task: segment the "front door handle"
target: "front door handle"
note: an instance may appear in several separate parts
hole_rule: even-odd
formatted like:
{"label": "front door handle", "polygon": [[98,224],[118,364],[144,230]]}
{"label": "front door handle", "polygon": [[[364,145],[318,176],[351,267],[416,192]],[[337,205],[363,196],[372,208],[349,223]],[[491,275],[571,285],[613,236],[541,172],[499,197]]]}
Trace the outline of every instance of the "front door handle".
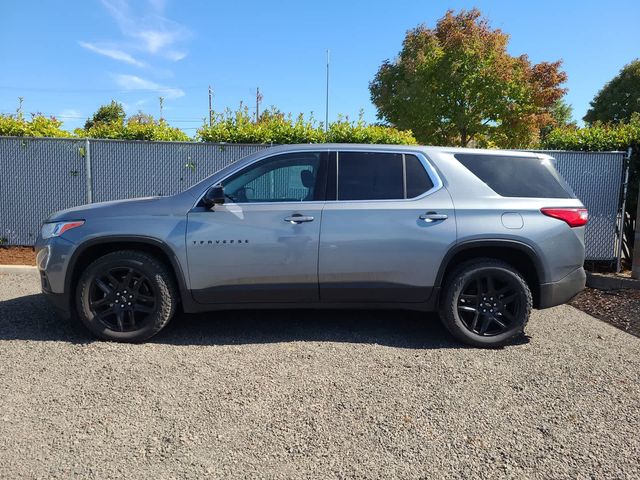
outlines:
{"label": "front door handle", "polygon": [[295,214],[284,218],[284,221],[288,222],[292,224],[299,224],[305,222],[310,222],[314,220],[314,216],[306,216],[299,214]]}
{"label": "front door handle", "polygon": [[435,212],[426,212],[428,213],[419,216],[420,220],[425,220],[426,222],[430,222],[446,220],[449,217],[445,214],[439,214]]}

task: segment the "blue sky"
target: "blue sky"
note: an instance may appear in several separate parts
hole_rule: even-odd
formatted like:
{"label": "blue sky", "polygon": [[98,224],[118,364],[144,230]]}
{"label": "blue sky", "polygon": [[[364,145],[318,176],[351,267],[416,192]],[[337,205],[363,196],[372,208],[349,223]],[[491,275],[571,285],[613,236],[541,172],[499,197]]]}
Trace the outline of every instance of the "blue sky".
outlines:
{"label": "blue sky", "polygon": [[569,77],[567,101],[574,107],[574,118],[581,119],[595,93],[627,63],[640,55],[640,42],[631,19],[640,18],[639,0],[599,1],[430,1],[282,1],[276,2],[144,0],[97,0],[67,1],[3,0],[0,6],[0,112],[15,112],[19,96],[24,97],[24,111],[59,116],[68,128],[80,126],[97,107],[113,98],[123,103],[130,114],[140,110],[159,116],[159,95],[165,96],[164,117],[191,135],[207,115],[207,86],[214,86],[214,110],[237,107],[242,100],[253,109],[258,85],[264,97],[263,107],[274,105],[286,112],[314,112],[317,119],[324,119],[325,85],[325,49],[331,49],[330,120],[340,113],[355,118],[362,108],[368,121],[375,121],[375,109],[369,99],[368,85],[383,60],[397,55],[406,31],[422,22],[431,26],[449,9],[478,7],[494,26],[512,35],[508,50],[514,55],[527,53],[534,62],[562,59]]}

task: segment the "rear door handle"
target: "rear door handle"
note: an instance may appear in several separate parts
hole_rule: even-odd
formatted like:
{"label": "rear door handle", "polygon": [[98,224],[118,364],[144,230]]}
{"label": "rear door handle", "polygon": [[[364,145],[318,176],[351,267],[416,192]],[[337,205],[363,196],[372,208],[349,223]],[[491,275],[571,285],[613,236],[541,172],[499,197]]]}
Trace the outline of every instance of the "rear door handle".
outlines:
{"label": "rear door handle", "polygon": [[446,220],[449,216],[445,214],[439,214],[435,212],[426,212],[428,213],[419,216],[419,218],[426,221],[426,222],[430,222]]}
{"label": "rear door handle", "polygon": [[297,224],[305,222],[310,222],[314,220],[314,216],[306,216],[299,214],[295,214],[284,218],[284,221],[288,222],[292,224]]}

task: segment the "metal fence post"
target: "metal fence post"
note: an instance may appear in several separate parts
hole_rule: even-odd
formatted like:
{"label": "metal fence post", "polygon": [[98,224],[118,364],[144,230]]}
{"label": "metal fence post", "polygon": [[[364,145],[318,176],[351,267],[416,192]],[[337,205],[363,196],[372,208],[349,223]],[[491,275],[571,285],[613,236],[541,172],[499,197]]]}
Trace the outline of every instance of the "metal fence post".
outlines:
{"label": "metal fence post", "polygon": [[640,191],[638,196],[639,198],[635,226],[635,231],[634,248],[632,262],[632,278],[640,279]]}
{"label": "metal fence post", "polygon": [[626,206],[626,200],[628,187],[630,163],[631,162],[632,148],[629,146],[626,159],[623,160],[625,169],[622,196],[622,203],[620,211],[620,219],[618,237],[618,246],[616,268],[616,273],[621,273],[621,262],[624,237],[624,230]]}
{"label": "metal fence post", "polygon": [[87,203],[93,203],[92,180],[91,156],[90,149],[90,142],[89,138],[85,138],[85,157],[86,179],[87,199]]}

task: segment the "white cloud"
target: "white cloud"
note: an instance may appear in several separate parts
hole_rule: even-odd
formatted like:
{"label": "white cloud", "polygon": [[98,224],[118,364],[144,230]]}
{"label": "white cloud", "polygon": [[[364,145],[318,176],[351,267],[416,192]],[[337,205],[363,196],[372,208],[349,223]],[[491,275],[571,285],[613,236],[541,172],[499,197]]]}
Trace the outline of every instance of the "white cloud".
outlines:
{"label": "white cloud", "polygon": [[173,99],[181,97],[185,95],[185,93],[181,88],[163,86],[154,82],[135,75],[122,74],[113,75],[115,82],[123,89],[127,91],[141,90],[142,91],[153,91],[161,95],[167,99]]}
{"label": "white cloud", "polygon": [[143,14],[136,14],[127,0],[102,0],[102,3],[117,24],[124,36],[136,40],[135,47],[149,54],[162,56],[174,61],[184,58],[187,53],[183,51],[178,55],[175,50],[170,47],[187,39],[191,36],[191,32],[184,26],[165,17],[164,12],[165,5],[163,0],[148,0],[148,7]]}
{"label": "white cloud", "polygon": [[183,51],[171,50],[165,52],[165,57],[173,61],[179,61],[186,57],[187,53]]}
{"label": "white cloud", "polygon": [[81,111],[74,109],[63,109],[59,114],[55,115],[56,117],[64,120],[65,119],[78,119],[83,118],[82,113]]}
{"label": "white cloud", "polygon": [[122,61],[126,63],[140,67],[144,66],[144,63],[136,59],[131,55],[119,49],[102,46],[95,44],[87,42],[80,41],[79,44],[81,47],[112,59]]}

